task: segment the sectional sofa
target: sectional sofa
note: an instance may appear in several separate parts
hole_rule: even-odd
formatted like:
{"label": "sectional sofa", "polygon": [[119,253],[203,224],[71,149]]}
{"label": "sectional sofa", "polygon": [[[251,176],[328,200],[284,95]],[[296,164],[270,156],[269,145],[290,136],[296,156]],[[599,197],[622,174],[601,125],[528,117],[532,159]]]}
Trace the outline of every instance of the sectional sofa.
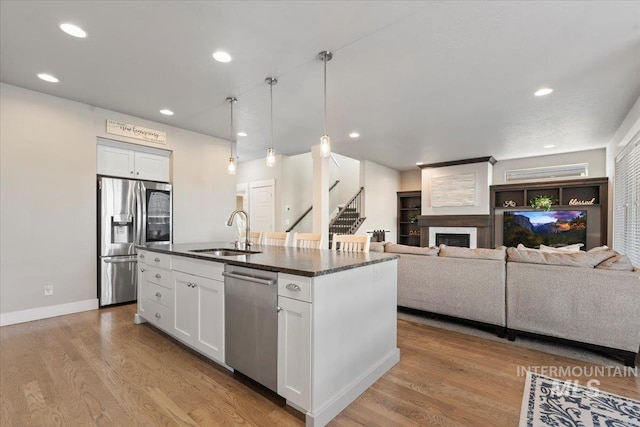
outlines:
{"label": "sectional sofa", "polygon": [[627,366],[634,366],[640,347],[640,270],[633,267],[627,258],[606,247],[599,248],[586,252],[558,253],[516,248],[474,249],[441,246],[437,248],[420,248],[389,243],[373,248],[399,254],[398,271],[398,306],[476,322],[494,327],[501,337],[506,333],[511,341],[518,335],[533,335],[565,341],[614,354],[623,358]]}

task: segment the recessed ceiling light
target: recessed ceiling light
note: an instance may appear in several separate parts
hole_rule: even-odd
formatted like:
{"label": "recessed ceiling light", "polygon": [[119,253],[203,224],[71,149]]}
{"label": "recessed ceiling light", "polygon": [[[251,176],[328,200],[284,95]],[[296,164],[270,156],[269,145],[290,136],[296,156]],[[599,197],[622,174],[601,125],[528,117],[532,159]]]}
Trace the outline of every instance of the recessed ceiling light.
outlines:
{"label": "recessed ceiling light", "polygon": [[174,115],[174,112],[168,109],[164,109],[160,110],[160,113],[164,115],[170,116]]}
{"label": "recessed ceiling light", "polygon": [[553,92],[553,89],[549,88],[541,88],[534,93],[535,96],[539,96],[538,97],[547,95]]}
{"label": "recessed ceiling light", "polygon": [[550,144],[548,145],[543,146],[543,148],[552,148],[556,145]]}
{"label": "recessed ceiling light", "polygon": [[423,165],[423,162],[416,162],[417,167],[418,166]]}
{"label": "recessed ceiling light", "polygon": [[80,38],[84,38],[88,35],[87,34],[83,29],[73,24],[67,23],[63,23],[59,26],[62,31],[74,37]]}
{"label": "recessed ceiling light", "polygon": [[43,73],[36,75],[41,79],[48,82],[55,83],[59,82],[59,79],[49,74]]}
{"label": "recessed ceiling light", "polygon": [[237,136],[244,137],[248,136],[248,134],[244,132],[239,132],[238,131]]}
{"label": "recessed ceiling light", "polygon": [[218,61],[221,62],[226,63],[231,61],[231,56],[227,53],[223,51],[217,51],[213,53],[213,58]]}
{"label": "recessed ceiling light", "polygon": [[359,138],[360,136],[361,135],[357,132],[351,132],[349,135],[349,137],[354,138]]}

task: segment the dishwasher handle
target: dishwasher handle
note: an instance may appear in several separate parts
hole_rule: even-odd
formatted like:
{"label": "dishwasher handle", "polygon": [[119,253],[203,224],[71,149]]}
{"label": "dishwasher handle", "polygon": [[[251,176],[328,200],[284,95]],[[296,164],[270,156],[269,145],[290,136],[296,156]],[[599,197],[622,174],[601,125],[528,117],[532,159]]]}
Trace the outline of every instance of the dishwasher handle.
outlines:
{"label": "dishwasher handle", "polygon": [[260,284],[264,285],[269,286],[276,284],[277,280],[275,279],[270,279],[260,278],[235,272],[222,272],[223,276],[235,279],[249,281]]}

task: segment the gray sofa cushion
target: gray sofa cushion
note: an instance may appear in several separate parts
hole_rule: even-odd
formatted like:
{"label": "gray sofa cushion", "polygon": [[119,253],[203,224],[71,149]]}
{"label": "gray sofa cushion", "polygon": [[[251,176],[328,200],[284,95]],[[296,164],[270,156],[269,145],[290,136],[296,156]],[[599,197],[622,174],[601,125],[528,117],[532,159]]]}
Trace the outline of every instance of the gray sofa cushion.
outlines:
{"label": "gray sofa cushion", "polygon": [[418,247],[400,244],[388,243],[384,248],[385,252],[393,253],[408,254],[420,255],[431,256],[437,256],[440,250],[439,248],[435,247]]}
{"label": "gray sofa cushion", "polygon": [[605,260],[596,266],[595,268],[599,269],[621,271],[634,271],[634,267],[629,257],[609,248],[605,244],[605,246],[596,247],[588,251],[588,253],[603,252],[609,252],[614,254],[612,257]]}
{"label": "gray sofa cushion", "polygon": [[440,250],[439,257],[457,258],[474,259],[493,260],[504,261],[506,258],[506,249],[504,246],[494,249],[488,249],[480,248],[474,249],[452,246],[440,245]]}
{"label": "gray sofa cushion", "polygon": [[501,326],[505,326],[505,285],[506,263],[502,261],[448,258],[436,256],[424,256],[408,254],[401,254],[398,263],[398,305],[402,306]]}
{"label": "gray sofa cushion", "polygon": [[614,256],[613,251],[585,252],[551,253],[527,249],[523,250],[511,247],[507,249],[508,262],[552,265],[592,268],[599,264],[603,261]]}
{"label": "gray sofa cushion", "polygon": [[610,271],[582,268],[569,268],[551,265],[544,266],[524,263],[507,262],[507,324],[510,329],[530,332],[630,351],[637,352],[640,342],[640,274],[631,272]]}

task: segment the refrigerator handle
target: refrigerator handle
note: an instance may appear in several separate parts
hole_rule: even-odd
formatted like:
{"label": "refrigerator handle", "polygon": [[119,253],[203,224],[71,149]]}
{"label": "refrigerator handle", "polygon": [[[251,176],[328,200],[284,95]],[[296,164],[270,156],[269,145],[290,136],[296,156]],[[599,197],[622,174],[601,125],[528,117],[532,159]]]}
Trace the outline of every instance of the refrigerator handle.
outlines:
{"label": "refrigerator handle", "polygon": [[135,197],[136,201],[136,214],[135,243],[139,245],[144,244],[143,238],[144,218],[144,203],[142,199],[142,195],[143,189],[141,182],[137,182],[136,185]]}

